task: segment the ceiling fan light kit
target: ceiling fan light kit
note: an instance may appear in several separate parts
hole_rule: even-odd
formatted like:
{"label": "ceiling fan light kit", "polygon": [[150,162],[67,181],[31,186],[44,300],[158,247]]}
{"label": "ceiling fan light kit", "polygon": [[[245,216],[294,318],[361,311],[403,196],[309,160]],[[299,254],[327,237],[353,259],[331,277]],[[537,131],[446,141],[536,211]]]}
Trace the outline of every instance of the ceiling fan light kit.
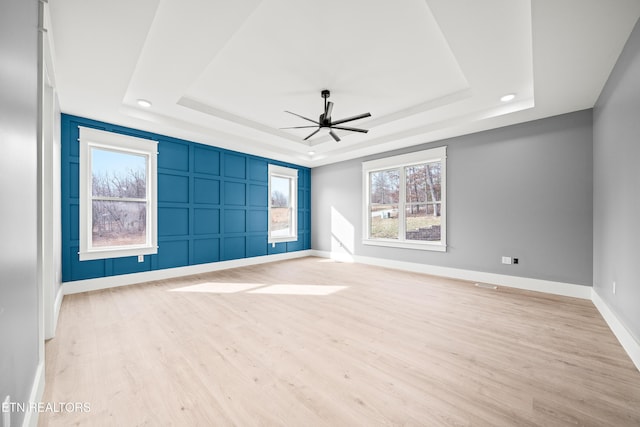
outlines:
{"label": "ceiling fan light kit", "polygon": [[331,116],[333,107],[333,102],[329,101],[330,91],[326,89],[321,91],[321,95],[324,100],[324,112],[319,117],[318,121],[309,118],[290,111],[285,111],[285,112],[296,116],[313,123],[315,125],[280,128],[283,129],[294,129],[313,128],[318,127],[303,140],[307,140],[315,135],[323,128],[329,129],[329,133],[336,142],[340,142],[340,139],[333,129],[343,130],[353,132],[367,133],[369,130],[338,125],[372,116],[369,112],[339,120],[333,121]]}

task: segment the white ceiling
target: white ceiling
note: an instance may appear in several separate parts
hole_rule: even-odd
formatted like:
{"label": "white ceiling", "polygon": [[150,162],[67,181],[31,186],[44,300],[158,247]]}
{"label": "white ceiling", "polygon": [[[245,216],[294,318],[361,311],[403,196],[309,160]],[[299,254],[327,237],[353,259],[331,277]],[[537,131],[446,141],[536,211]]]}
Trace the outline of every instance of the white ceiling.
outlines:
{"label": "white ceiling", "polygon": [[[312,167],[394,149],[592,107],[640,14],[640,0],[347,0],[134,0],[50,0],[49,33],[53,35],[54,71],[62,111],[68,113]],[[366,112],[373,116],[347,125],[369,129],[367,134],[338,131],[342,141],[338,143],[322,131],[307,141],[302,140],[314,129],[283,130],[279,128],[310,124],[283,111],[289,110],[315,120],[323,110],[322,89],[330,89],[334,120]],[[148,109],[138,106],[136,100],[145,98],[154,104]],[[501,103],[500,96],[515,92],[515,100]]]}

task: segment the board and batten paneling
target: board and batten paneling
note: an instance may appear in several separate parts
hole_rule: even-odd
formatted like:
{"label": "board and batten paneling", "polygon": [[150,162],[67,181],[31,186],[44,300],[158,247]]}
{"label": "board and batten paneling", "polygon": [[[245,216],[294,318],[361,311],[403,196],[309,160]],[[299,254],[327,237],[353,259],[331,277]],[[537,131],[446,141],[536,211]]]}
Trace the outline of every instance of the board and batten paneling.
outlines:
{"label": "board and batten paneling", "polygon": [[[62,114],[62,273],[64,282],[194,265],[310,249],[310,172],[308,168],[192,142],[70,115]],[[158,253],[144,258],[142,263],[136,257],[125,257],[81,262],[78,257],[79,237],[79,125],[158,141]],[[267,243],[268,202],[268,167],[270,163],[298,169],[298,241],[279,243],[274,246]]]}

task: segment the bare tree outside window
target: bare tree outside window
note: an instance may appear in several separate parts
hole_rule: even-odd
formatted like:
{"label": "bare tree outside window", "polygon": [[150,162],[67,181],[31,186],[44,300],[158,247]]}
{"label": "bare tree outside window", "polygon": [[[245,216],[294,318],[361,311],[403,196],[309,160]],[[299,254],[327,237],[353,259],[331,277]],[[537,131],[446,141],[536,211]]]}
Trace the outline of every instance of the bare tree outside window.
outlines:
{"label": "bare tree outside window", "polygon": [[92,199],[91,203],[92,223],[92,247],[100,247],[139,245],[145,244],[147,237],[146,227],[147,223],[147,158],[143,155],[91,148],[92,178]]}
{"label": "bare tree outside window", "polygon": [[446,179],[446,158],[447,146],[442,146],[421,151],[380,158],[362,162],[362,172],[364,196],[363,201],[363,244],[390,247],[446,252],[447,248]]}
{"label": "bare tree outside window", "polygon": [[406,200],[405,211],[405,228],[407,240],[419,240],[436,241],[440,240],[441,232],[441,162],[424,163],[405,167],[406,180],[405,185]]}
{"label": "bare tree outside window", "polygon": [[370,226],[370,236],[376,238],[380,238],[397,239],[399,231],[398,220],[398,206],[400,195],[400,170],[390,170],[373,172],[369,174],[370,181],[369,185],[370,191],[370,200],[369,213],[371,217]]}
{"label": "bare tree outside window", "polygon": [[79,246],[78,256],[81,261],[137,256],[139,262],[145,262],[141,256],[158,253],[157,230],[157,167],[158,141],[88,127],[78,126],[79,132]]}
{"label": "bare tree outside window", "polygon": [[270,209],[271,233],[275,237],[291,235],[291,205],[290,203],[291,197],[290,193],[291,189],[291,179],[287,177],[271,176],[271,205]]}

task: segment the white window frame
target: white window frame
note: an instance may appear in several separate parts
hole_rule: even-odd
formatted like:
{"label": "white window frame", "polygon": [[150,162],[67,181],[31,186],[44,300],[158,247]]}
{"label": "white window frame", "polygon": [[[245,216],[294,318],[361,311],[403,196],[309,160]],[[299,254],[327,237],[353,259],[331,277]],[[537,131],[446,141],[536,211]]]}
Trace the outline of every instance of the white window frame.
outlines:
{"label": "white window frame", "polygon": [[[80,261],[155,254],[158,248],[157,241],[157,141],[129,136],[80,126],[80,193],[80,244],[79,257]],[[147,205],[146,220],[146,242],[142,245],[110,246],[92,247],[92,175],[91,148],[96,148],[128,154],[143,155],[147,158],[146,173],[146,201]]]}
{"label": "white window frame", "polygon": [[[362,163],[363,179],[363,244],[370,245],[403,248],[424,250],[446,252],[447,247],[446,240],[447,233],[446,224],[446,146],[370,161]],[[441,240],[438,242],[407,240],[405,230],[406,180],[405,167],[439,161],[441,162]],[[397,168],[400,173],[400,182],[398,212],[399,234],[398,239],[374,238],[370,237],[371,223],[371,217],[369,207],[370,190],[369,175],[373,172],[384,171]]]}
{"label": "white window frame", "polygon": [[[291,168],[270,164],[268,166],[268,243],[272,244],[284,242],[298,241],[298,203],[297,199],[298,193],[298,170]],[[291,234],[287,236],[272,236],[271,221],[271,208],[272,210],[271,200],[272,176],[289,179],[290,183],[290,223]]]}

